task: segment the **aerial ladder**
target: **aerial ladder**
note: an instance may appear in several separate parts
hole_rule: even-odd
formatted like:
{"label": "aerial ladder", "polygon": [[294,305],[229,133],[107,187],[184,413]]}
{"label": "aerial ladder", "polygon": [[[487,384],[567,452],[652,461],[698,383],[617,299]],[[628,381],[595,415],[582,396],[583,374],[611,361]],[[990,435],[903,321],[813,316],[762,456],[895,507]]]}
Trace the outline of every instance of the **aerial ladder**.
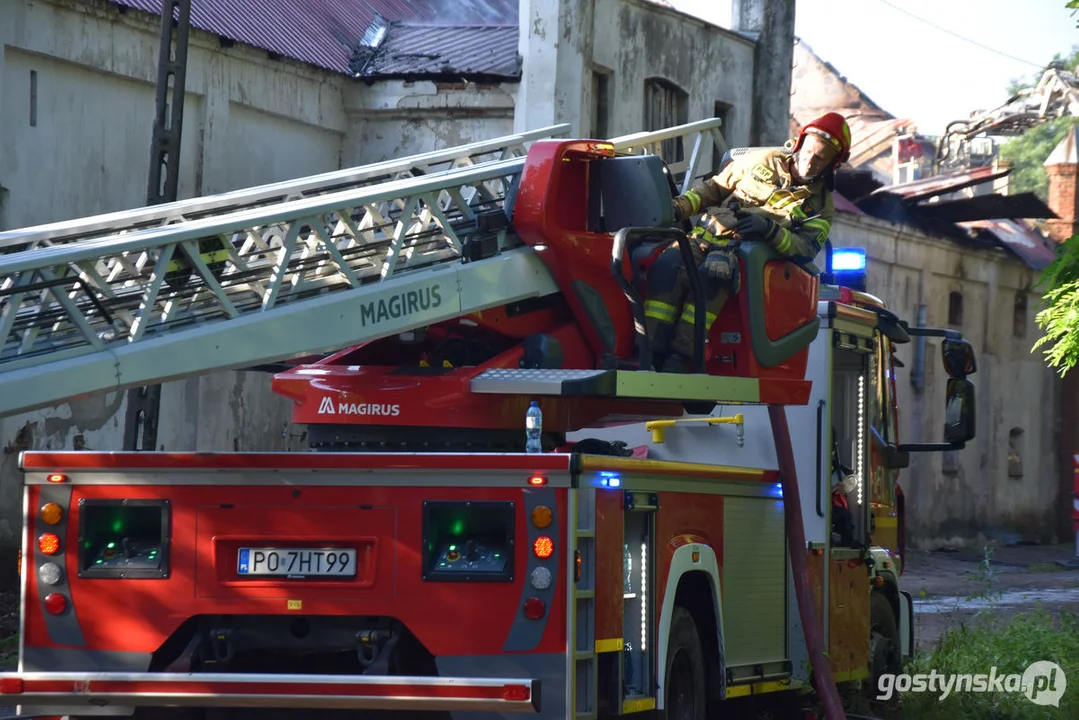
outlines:
{"label": "aerial ladder", "polygon": [[992,158],[992,153],[979,153],[974,150],[975,139],[984,136],[1016,137],[1036,126],[1060,117],[1079,117],[1079,82],[1074,69],[1065,69],[1059,63],[1048,66],[1035,86],[1021,89],[1001,105],[989,110],[973,112],[970,117],[949,123],[938,143],[936,157],[939,172],[967,169],[972,165],[975,155]]}
{"label": "aerial ladder", "polygon": [[[410,157],[222,194],[0,233],[0,375],[7,389],[0,399],[0,415],[30,410],[101,391],[113,391],[229,369],[245,368],[334,350],[510,303],[552,295],[560,291],[536,252],[517,239],[510,218],[526,149],[536,140],[565,134],[564,125]],[[620,154],[656,154],[664,141],[681,138],[690,151],[684,160],[668,164],[670,179],[686,189],[702,176],[710,145],[726,151],[719,120],[704,120],[667,129],[624,136],[610,141]],[[414,302],[433,282],[440,288],[437,304]],[[370,308],[389,307],[385,317],[363,313]]]}

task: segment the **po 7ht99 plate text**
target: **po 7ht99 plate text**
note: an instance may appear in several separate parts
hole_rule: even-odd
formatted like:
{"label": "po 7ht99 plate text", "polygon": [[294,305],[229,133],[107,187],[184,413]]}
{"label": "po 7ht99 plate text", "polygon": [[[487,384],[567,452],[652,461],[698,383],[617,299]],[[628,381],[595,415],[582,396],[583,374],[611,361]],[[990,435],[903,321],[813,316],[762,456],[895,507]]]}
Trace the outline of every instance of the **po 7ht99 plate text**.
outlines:
{"label": "po 7ht99 plate text", "polygon": [[238,553],[237,572],[242,576],[321,577],[356,577],[356,550],[349,548],[240,548]]}

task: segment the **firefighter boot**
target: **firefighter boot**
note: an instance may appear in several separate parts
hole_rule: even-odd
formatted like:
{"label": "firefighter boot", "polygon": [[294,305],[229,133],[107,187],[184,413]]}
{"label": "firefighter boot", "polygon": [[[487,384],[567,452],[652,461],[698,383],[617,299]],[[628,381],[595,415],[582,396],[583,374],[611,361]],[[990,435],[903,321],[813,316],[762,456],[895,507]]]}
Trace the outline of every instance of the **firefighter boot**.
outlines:
{"label": "firefighter boot", "polygon": [[648,296],[644,304],[645,326],[652,353],[653,367],[661,369],[666,361],[675,332],[675,325],[688,288],[688,278],[677,246],[672,246],[661,253],[649,270],[647,286]]}
{"label": "firefighter boot", "polygon": [[[706,301],[705,340],[729,296],[737,291],[739,283],[739,275],[738,264],[732,253],[725,248],[716,248],[710,250],[696,270],[700,273]],[[680,357],[683,365],[689,365],[688,360],[694,356],[694,347],[696,311],[694,303],[690,300],[685,303],[677,325],[674,339],[671,346],[673,356]],[[704,368],[697,368],[696,372],[704,372]],[[677,372],[673,363],[670,371]]]}

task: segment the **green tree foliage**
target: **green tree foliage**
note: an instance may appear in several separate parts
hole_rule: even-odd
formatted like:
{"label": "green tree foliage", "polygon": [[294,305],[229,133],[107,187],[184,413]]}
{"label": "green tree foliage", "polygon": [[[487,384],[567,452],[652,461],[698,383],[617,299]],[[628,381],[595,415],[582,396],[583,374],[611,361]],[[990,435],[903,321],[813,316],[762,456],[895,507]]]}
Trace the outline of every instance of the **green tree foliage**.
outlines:
{"label": "green tree foliage", "polygon": [[1041,308],[1036,316],[1036,322],[1045,334],[1035,342],[1032,351],[1045,347],[1044,353],[1049,366],[1057,369],[1062,378],[1079,360],[1079,234],[1067,240],[1057,248],[1057,257],[1043,272],[1037,288],[1044,292]]}
{"label": "green tree foliage", "polygon": [[[1062,377],[1079,362],[1079,235],[1075,235],[1058,246],[1055,260],[1044,270],[1036,287],[1044,293],[1040,309],[1036,316],[1036,322],[1045,334],[1035,342],[1032,352],[1042,348],[1048,365],[1056,369]],[[1074,70],[1079,59],[1079,54],[1073,49],[1067,68]],[[1068,0],[1065,7],[1079,11],[1079,0]],[[1071,126],[1067,118],[1061,118],[1056,124],[1061,125],[1065,133]],[[1046,132],[1050,138],[1061,128]],[[1020,140],[1033,134],[1033,130],[1027,132]],[[1040,142],[1049,142],[1044,136]]]}

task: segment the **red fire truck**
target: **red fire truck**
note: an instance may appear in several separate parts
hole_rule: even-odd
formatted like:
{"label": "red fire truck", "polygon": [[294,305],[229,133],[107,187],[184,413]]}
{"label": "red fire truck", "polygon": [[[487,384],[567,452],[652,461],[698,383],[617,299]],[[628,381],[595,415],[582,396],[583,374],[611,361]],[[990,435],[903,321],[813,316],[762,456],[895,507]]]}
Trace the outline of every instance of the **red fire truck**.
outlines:
{"label": "red fire truck", "polygon": [[[330,352],[276,373],[272,388],[293,402],[293,422],[306,425],[311,453],[24,451],[19,460],[25,479],[19,671],[0,675],[0,700],[48,716],[234,717],[243,709],[293,709],[304,719],[317,710],[432,711],[452,719],[522,716],[579,720],[645,712],[701,720],[709,707],[742,696],[811,689],[833,698],[836,685],[896,670],[913,647],[912,598],[899,588],[904,546],[897,477],[910,452],[962,448],[974,435],[973,350],[953,331],[910,327],[864,291],[865,254],[831,249],[824,268],[786,261],[762,243],[738,247],[743,283],[706,338],[701,316],[693,374],[655,373],[641,309],[649,262],[671,242],[688,254],[687,236],[672,226],[670,198],[702,175],[686,162],[668,164],[647,150],[680,135],[721,147],[717,120],[609,141],[525,138],[527,154],[394,179],[394,168],[366,169],[232,195],[0,235],[0,243],[22,251],[0,257],[7,336],[0,372],[12,391],[0,411],[24,409],[98,390]],[[914,334],[939,342],[948,384],[944,443],[900,445],[893,355]],[[525,413],[534,400],[543,410],[543,453],[525,453]],[[833,500],[845,496],[850,527],[837,526]],[[52,283],[46,292],[29,293],[29,282]]]}

